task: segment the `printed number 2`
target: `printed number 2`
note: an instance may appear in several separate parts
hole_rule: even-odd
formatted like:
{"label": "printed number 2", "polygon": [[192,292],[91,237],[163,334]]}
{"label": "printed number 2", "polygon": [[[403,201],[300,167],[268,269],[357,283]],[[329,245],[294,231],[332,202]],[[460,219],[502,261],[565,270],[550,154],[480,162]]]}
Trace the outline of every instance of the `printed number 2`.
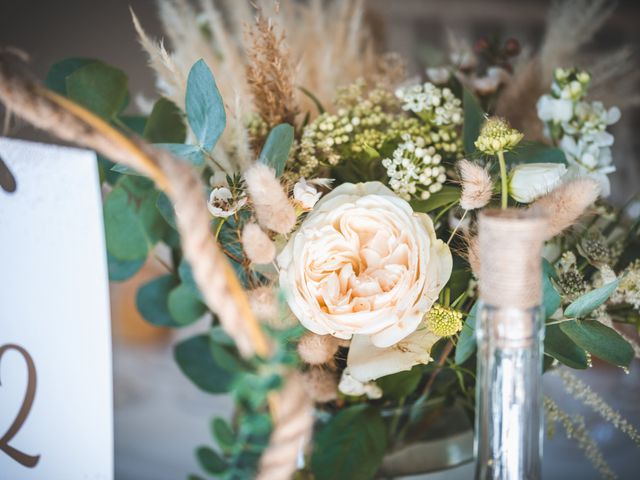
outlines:
{"label": "printed number 2", "polygon": [[35,365],[31,356],[23,347],[13,344],[7,344],[0,347],[0,361],[5,352],[9,350],[14,350],[20,353],[26,362],[28,375],[27,380],[27,386],[24,398],[18,414],[9,428],[0,439],[0,450],[7,454],[11,458],[25,467],[32,468],[36,466],[40,459],[40,455],[27,455],[8,444],[19,431],[24,423],[31,409],[35,395],[36,389],[36,372]]}

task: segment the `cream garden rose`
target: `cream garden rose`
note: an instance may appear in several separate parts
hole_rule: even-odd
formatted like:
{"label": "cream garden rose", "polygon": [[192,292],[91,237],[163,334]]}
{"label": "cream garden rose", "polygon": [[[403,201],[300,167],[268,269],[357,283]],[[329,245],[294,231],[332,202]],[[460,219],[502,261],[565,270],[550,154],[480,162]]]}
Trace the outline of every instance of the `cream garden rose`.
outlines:
{"label": "cream garden rose", "polygon": [[342,339],[349,339],[354,335],[367,335],[374,346],[384,348],[395,344],[414,332],[448,280],[452,269],[452,257],[448,246],[436,237],[432,221],[426,214],[414,213],[409,204],[378,181],[358,184],[343,184],[319,201],[279,255],[280,283],[292,312],[306,328],[317,334],[324,335],[329,334]]}

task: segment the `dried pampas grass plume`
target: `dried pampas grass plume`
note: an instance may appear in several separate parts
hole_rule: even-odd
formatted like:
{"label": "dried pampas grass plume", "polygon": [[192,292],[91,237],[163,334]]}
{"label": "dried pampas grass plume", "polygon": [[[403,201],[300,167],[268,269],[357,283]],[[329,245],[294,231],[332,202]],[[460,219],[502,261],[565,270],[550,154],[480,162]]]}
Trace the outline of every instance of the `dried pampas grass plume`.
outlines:
{"label": "dried pampas grass plume", "polygon": [[286,234],[294,227],[297,217],[293,206],[284,191],[282,186],[276,177],[273,169],[261,163],[256,163],[247,170],[244,176],[248,192],[253,202],[255,209],[258,222],[261,226],[268,229],[281,234]]}
{"label": "dried pampas grass plume", "polygon": [[252,263],[259,264],[268,264],[272,262],[275,257],[276,251],[276,247],[274,243],[265,232],[261,229],[259,225],[255,223],[247,223],[242,230],[241,239],[243,249]]}
{"label": "dried pampas grass plume", "polygon": [[469,264],[475,276],[479,278],[480,268],[480,264],[479,243],[477,235],[475,236],[465,236],[465,242],[467,247],[466,250],[466,257]]}
{"label": "dried pampas grass plume", "polygon": [[548,218],[547,227],[546,238],[549,239],[559,234],[567,228],[574,224],[586,210],[590,206],[597,200],[600,190],[598,183],[591,179],[587,178],[580,178],[563,184],[551,192],[540,198],[533,203],[530,208],[538,210],[544,210]]}
{"label": "dried pampas grass plume", "polygon": [[318,403],[326,403],[335,400],[337,397],[337,391],[338,385],[335,373],[325,369],[319,368],[312,368],[303,374],[303,379],[306,390],[311,399]]}
{"label": "dried pampas grass plume", "polygon": [[293,125],[299,109],[296,99],[295,72],[290,52],[284,43],[284,32],[277,34],[271,21],[264,18],[260,11],[254,23],[248,31],[249,40],[246,53],[247,57],[246,74],[249,87],[254,98],[254,104],[261,117],[272,127],[285,122]]}
{"label": "dried pampas grass plume", "polygon": [[493,183],[491,177],[486,169],[467,160],[463,159],[457,163],[461,181],[462,189],[460,205],[464,210],[472,210],[484,207],[491,199],[493,192]]}
{"label": "dried pampas grass plume", "polygon": [[338,343],[335,338],[330,335],[318,335],[308,331],[300,340],[298,347],[298,352],[302,360],[307,363],[313,365],[321,365],[330,362],[338,349]]}

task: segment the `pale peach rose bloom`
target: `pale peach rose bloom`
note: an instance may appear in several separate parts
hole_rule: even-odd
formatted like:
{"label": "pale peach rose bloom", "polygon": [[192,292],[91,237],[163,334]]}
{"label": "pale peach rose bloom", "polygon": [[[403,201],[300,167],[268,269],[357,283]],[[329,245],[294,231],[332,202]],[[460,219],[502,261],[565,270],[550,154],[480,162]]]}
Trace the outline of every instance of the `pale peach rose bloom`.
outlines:
{"label": "pale peach rose bloom", "polygon": [[369,336],[373,345],[382,348],[393,345],[414,332],[448,280],[452,269],[452,257],[448,246],[436,237],[432,221],[426,214],[414,213],[409,204],[378,181],[358,184],[342,184],[319,201],[277,258],[280,269],[280,285],[294,314],[306,328],[319,335],[329,334],[341,339],[350,339],[354,334]]}

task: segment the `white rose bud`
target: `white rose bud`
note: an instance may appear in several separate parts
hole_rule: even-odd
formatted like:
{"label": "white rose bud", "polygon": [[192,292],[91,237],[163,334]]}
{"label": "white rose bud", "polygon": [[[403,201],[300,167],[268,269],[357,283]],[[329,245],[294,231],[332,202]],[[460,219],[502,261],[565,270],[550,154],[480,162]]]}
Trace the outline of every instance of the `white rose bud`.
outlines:
{"label": "white rose bud", "polygon": [[567,172],[566,165],[559,163],[531,163],[516,166],[511,172],[510,177],[509,194],[517,201],[523,203],[529,203],[551,191],[561,183],[563,175]]}

